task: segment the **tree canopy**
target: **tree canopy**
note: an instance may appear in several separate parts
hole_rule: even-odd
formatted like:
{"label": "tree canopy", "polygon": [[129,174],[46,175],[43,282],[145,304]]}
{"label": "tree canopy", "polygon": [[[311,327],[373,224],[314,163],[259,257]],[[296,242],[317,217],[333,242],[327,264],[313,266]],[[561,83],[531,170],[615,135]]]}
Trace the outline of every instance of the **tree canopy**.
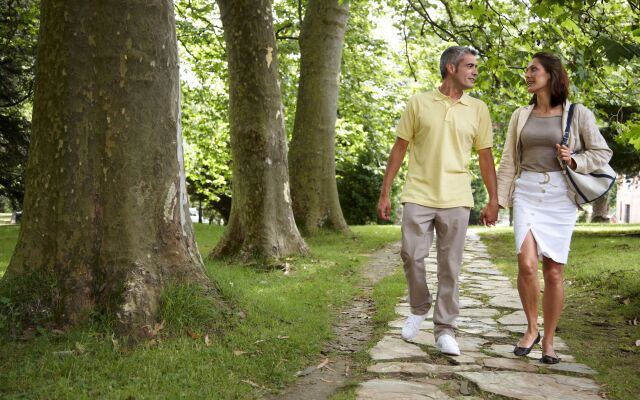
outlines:
{"label": "tree canopy", "polygon": [[[381,2],[350,0],[350,14],[344,41],[336,125],[336,177],[342,209],[348,224],[376,222],[375,203],[388,151],[394,139],[394,126],[410,94],[435,87],[439,83],[438,58],[443,49],[452,44],[471,45],[481,53],[480,77],[471,93],[489,103],[496,135],[494,156],[499,157],[508,119],[513,110],[530,99],[522,80],[522,69],[532,54],[541,50],[554,52],[563,58],[572,82],[572,100],[583,103],[596,113],[604,133],[615,152],[612,164],[620,173],[635,174],[640,167],[640,88],[635,83],[640,72],[640,8],[637,0],[587,1],[538,0],[527,2],[508,0],[487,1],[417,0],[389,0]],[[175,6],[181,64],[182,110],[188,188],[192,202],[202,202],[208,214],[228,219],[231,201],[232,158],[230,148],[226,49],[218,7],[213,0],[177,0]],[[30,86],[38,20],[37,2],[33,0],[8,1],[2,11],[1,65],[2,83],[12,86],[1,94],[11,94],[11,99],[1,98],[0,115],[5,122],[10,115],[11,129],[3,121],[0,154],[3,170],[0,195],[8,196],[6,180],[10,175],[17,184],[23,179],[29,126]],[[299,37],[307,2],[298,0],[274,0],[272,14],[279,60],[279,79],[286,134],[290,139],[294,128],[300,63]],[[481,200],[483,189],[478,185],[477,200]],[[5,107],[23,99],[20,106]],[[13,205],[19,208],[20,194]]]}

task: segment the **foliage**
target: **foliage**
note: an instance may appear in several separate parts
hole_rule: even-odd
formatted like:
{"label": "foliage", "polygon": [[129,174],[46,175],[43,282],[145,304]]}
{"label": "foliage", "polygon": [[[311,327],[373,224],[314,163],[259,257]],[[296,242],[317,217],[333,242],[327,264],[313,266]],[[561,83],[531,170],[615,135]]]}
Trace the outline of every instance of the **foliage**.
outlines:
{"label": "foliage", "polygon": [[474,206],[471,210],[469,220],[469,224],[480,224],[480,213],[482,209],[486,204],[488,200],[487,193],[481,176],[477,154],[473,153],[471,158],[469,167],[473,175],[472,177],[471,186],[473,192]]}
{"label": "foliage", "polygon": [[[310,365],[317,365],[324,357],[320,351],[333,334],[331,327],[340,310],[358,293],[357,283],[368,254],[399,238],[398,227],[353,227],[354,237],[345,240],[343,235],[324,234],[309,239],[314,253],[309,257],[288,259],[290,271],[287,275],[281,270],[260,272],[246,266],[221,263],[207,263],[207,273],[218,283],[227,303],[235,304],[235,311],[212,325],[211,321],[220,310],[207,310],[207,301],[190,287],[174,287],[165,292],[163,303],[164,323],[147,342],[132,347],[112,336],[109,330],[99,326],[66,332],[42,329],[23,332],[19,339],[0,335],[0,397],[5,398],[210,398],[221,399],[256,398],[268,392],[275,395],[285,384],[294,380],[296,372]],[[222,233],[222,227],[197,225],[195,229],[200,249],[211,248]],[[11,230],[15,244],[18,230]],[[9,227],[2,226],[0,234]]]}
{"label": "foliage", "polygon": [[[573,85],[573,100],[581,102],[595,111],[602,121],[615,129],[614,139],[637,144],[640,132],[637,128],[640,109],[640,89],[633,84],[640,71],[640,16],[637,3],[620,0],[604,2],[592,0],[587,2],[544,0],[525,2],[474,0],[469,2],[411,0],[407,2],[393,1],[396,9],[403,9],[407,15],[406,27],[408,43],[423,47],[437,37],[444,41],[472,46],[479,50],[482,56],[484,76],[477,83],[477,90],[481,98],[489,102],[489,107],[498,126],[498,135],[504,136],[506,123],[512,110],[528,101],[521,72],[532,54],[538,51],[550,51],[563,57]],[[627,107],[634,111],[631,117],[622,123],[618,119],[618,113],[610,111]],[[420,62],[419,54],[410,51],[408,58],[417,57],[416,65]]]}
{"label": "foliage", "polygon": [[[637,261],[640,256],[640,225],[591,225],[576,226],[573,236],[569,260],[565,270],[565,306],[558,327],[558,334],[569,346],[578,361],[596,369],[599,373],[594,377],[605,387],[607,398],[623,400],[636,399],[640,389],[640,380],[637,374],[637,367],[640,363],[640,352],[634,342],[637,338],[637,327],[633,322],[640,314],[640,275]],[[515,249],[512,228],[490,228],[479,232],[495,264],[513,278],[517,275]]]}
{"label": "foliage", "polygon": [[[377,154],[367,148],[361,153],[357,154],[357,158],[351,163],[345,162],[337,165],[337,182],[340,202],[347,223],[351,225],[360,224],[369,224],[377,222],[377,204],[384,173],[384,167],[381,163],[379,157],[385,154],[381,152]],[[395,220],[396,203],[394,201],[392,208],[391,221]],[[397,186],[395,184],[391,196],[396,198]]]}
{"label": "foliage", "polygon": [[231,195],[231,157],[229,143],[227,73],[223,34],[218,11],[214,1],[179,1],[175,3],[176,19],[176,27],[179,44],[182,72],[182,123],[184,139],[185,167],[189,193],[193,202],[204,203],[207,215],[211,216],[214,210],[226,220],[230,210],[228,199]]}
{"label": "foliage", "polygon": [[13,209],[21,209],[24,193],[24,180],[29,142],[30,121],[26,116],[29,112],[32,93],[37,32],[39,24],[38,2],[31,0],[18,0],[14,1],[0,0],[0,172],[0,196],[7,198]]}
{"label": "foliage", "polygon": [[[401,73],[402,62],[393,50],[389,41],[389,33],[379,29],[386,24],[384,7],[364,1],[351,1],[350,6],[350,19],[345,38],[341,84],[336,132],[336,170],[341,207],[348,224],[364,224],[377,222],[376,208],[388,155],[395,138],[394,129],[404,104],[415,88]],[[392,212],[396,210],[401,179],[396,179],[392,191]]]}

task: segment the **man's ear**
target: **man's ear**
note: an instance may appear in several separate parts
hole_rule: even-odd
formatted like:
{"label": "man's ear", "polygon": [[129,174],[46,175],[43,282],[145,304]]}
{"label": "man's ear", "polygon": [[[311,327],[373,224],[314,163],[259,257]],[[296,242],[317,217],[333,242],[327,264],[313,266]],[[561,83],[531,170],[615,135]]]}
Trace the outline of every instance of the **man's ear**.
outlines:
{"label": "man's ear", "polygon": [[456,66],[453,64],[447,64],[446,67],[448,74],[454,74],[456,71]]}

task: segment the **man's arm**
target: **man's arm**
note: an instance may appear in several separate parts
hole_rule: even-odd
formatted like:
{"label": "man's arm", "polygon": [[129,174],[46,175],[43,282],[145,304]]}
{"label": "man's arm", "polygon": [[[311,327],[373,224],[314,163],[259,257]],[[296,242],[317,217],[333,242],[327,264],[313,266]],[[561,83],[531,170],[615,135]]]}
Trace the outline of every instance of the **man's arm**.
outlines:
{"label": "man's arm", "polygon": [[[379,199],[377,211],[379,217],[384,220],[389,220],[390,218],[391,205],[389,195],[392,184],[401,166],[404,159],[409,142],[401,138],[397,138],[391,150],[387,163]],[[494,187],[495,185],[495,171],[494,173]]]}
{"label": "man's arm", "polygon": [[481,222],[485,225],[495,225],[498,217],[498,209],[497,182],[494,162],[491,148],[487,148],[478,150],[480,168],[483,181],[489,196],[489,201],[481,213]]}

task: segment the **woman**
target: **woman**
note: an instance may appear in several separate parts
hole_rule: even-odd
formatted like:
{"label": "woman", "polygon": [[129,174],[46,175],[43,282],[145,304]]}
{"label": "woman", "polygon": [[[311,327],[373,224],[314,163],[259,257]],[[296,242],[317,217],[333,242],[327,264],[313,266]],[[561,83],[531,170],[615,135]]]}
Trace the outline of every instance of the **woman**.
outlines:
{"label": "woman", "polygon": [[596,125],[593,113],[580,104],[575,104],[568,146],[560,145],[567,121],[569,82],[567,74],[558,57],[542,52],[534,55],[524,72],[528,92],[534,94],[529,105],[518,109],[512,115],[498,173],[498,198],[501,207],[513,206],[515,240],[518,257],[518,271],[517,286],[528,324],[526,331],[513,350],[516,355],[526,356],[541,339],[537,324],[540,287],[537,275],[539,258],[543,265],[544,289],[543,301],[544,335],[541,342],[543,356],[540,361],[547,364],[554,364],[561,361],[554,350],[553,339],[563,306],[563,269],[567,259],[576,216],[577,207],[573,200],[575,196],[568,187],[562,172],[562,163],[583,174],[598,169],[608,162],[612,154]]}

